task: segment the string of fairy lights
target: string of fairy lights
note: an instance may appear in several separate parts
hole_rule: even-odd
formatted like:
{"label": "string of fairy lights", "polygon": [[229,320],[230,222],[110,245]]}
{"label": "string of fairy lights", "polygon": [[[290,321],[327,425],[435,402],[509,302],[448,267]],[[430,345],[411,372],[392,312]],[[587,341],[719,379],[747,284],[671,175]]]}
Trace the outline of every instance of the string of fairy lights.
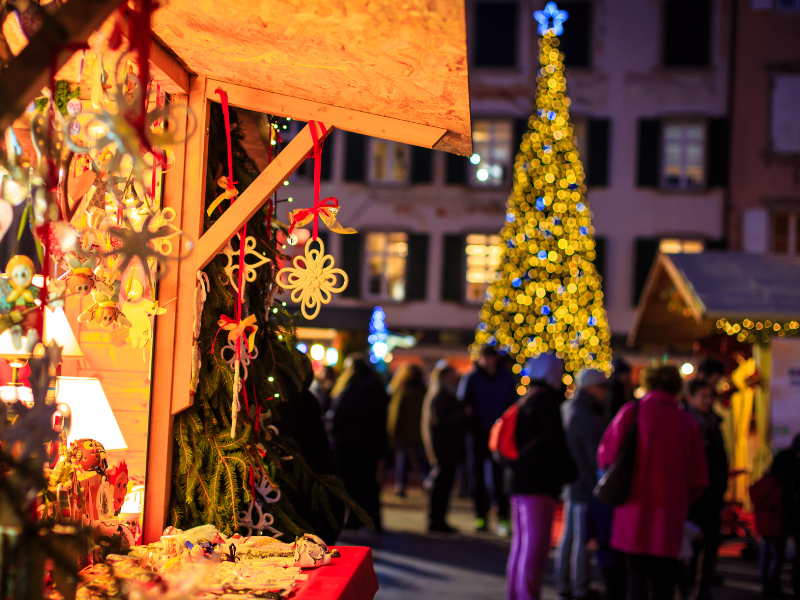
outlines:
{"label": "string of fairy lights", "polygon": [[516,360],[513,371],[521,376],[520,394],[530,382],[524,365],[527,359],[552,350],[565,359],[567,374],[563,379],[566,384],[572,383],[572,373],[586,366],[610,371],[610,336],[599,275],[593,263],[597,255],[589,206],[585,198],[584,173],[569,116],[570,100],[566,93],[563,58],[555,27],[549,25],[544,29],[540,26],[540,66],[535,112],[528,121],[529,131],[523,138],[513,171],[513,190],[507,202],[506,223],[501,235],[505,246],[501,270],[489,287],[481,312],[474,347],[490,343]]}
{"label": "string of fairy lights", "polygon": [[755,343],[759,342],[768,343],[770,336],[785,337],[785,336],[800,333],[800,323],[797,321],[791,321],[782,323],[774,322],[769,320],[759,321],[754,321],[749,319],[745,319],[740,322],[731,322],[724,318],[719,318],[716,323],[717,330],[721,331],[743,343]]}

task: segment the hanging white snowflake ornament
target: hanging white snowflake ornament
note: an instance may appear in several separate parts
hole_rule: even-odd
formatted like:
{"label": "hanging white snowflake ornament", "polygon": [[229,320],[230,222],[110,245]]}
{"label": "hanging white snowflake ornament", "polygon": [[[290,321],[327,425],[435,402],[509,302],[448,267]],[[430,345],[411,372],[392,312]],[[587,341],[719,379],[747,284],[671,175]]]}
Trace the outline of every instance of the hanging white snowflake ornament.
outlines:
{"label": "hanging white snowflake ornament", "polygon": [[[292,290],[291,301],[301,304],[301,311],[304,317],[309,320],[314,319],[319,313],[321,305],[329,303],[333,293],[339,293],[345,290],[348,284],[347,274],[341,268],[334,268],[335,262],[333,257],[325,254],[324,244],[321,239],[309,239],[305,247],[305,255],[293,258],[293,267],[282,268],[278,273],[279,284],[285,289]],[[341,286],[336,287],[337,275],[342,278]],[[314,243],[319,244],[319,249],[311,248]],[[286,283],[281,279],[286,274]]]}
{"label": "hanging white snowflake ornament", "polygon": [[[271,261],[270,259],[264,256],[255,250],[257,244],[256,239],[252,236],[247,236],[244,242],[244,253],[245,251],[244,266],[245,271],[243,287],[249,282],[253,282],[257,276],[256,269]],[[223,253],[226,257],[227,261],[224,271],[228,277],[233,288],[238,294],[238,273],[234,276],[234,271],[239,271],[239,256],[242,250],[241,239],[241,234],[237,234],[240,240],[240,250],[234,251],[230,242],[223,248]],[[248,262],[248,257],[253,257],[253,261]],[[234,256],[237,257],[234,261]]]}

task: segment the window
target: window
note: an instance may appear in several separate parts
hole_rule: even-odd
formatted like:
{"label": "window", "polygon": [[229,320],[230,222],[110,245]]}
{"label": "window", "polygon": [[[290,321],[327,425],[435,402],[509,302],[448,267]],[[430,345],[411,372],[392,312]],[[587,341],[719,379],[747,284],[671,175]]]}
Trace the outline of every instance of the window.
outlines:
{"label": "window", "polygon": [[663,124],[662,141],[662,188],[673,190],[697,189],[704,187],[705,171],[705,145],[706,129],[704,123],[694,122],[667,122]]}
{"label": "window", "polygon": [[560,37],[560,49],[564,54],[564,63],[566,67],[589,67],[591,63],[591,10],[592,6],[590,2],[584,1],[558,2],[558,8],[567,11],[569,17],[563,33]]}
{"label": "window", "polygon": [[493,280],[500,266],[502,257],[501,236],[497,234],[490,235],[476,234],[466,235],[466,300],[470,302],[482,302],[489,284]]}
{"label": "window", "polygon": [[710,65],[711,9],[711,0],[667,0],[665,7],[664,32],[664,65],[670,67],[706,67]]}
{"label": "window", "polygon": [[372,138],[370,142],[370,152],[369,179],[370,183],[393,184],[406,183],[408,179],[410,151],[407,145],[397,142]]}
{"label": "window", "polygon": [[679,254],[684,253],[688,254],[701,253],[704,251],[705,244],[703,240],[690,239],[662,238],[659,243],[659,251],[665,254]]}
{"label": "window", "polygon": [[771,147],[775,152],[786,153],[800,153],[800,73],[780,73],[773,76],[771,107]]}
{"label": "window", "polygon": [[800,0],[776,0],[776,9],[779,11],[787,11],[785,12],[800,11]]}
{"label": "window", "polygon": [[[332,158],[334,151],[334,137],[337,132],[333,131],[327,137],[324,143],[321,159],[321,181],[330,181],[332,169]],[[312,183],[314,175],[314,159],[307,159],[301,163],[297,169],[290,175],[289,179],[290,183]],[[305,122],[291,120],[286,124],[287,128],[279,132],[284,143],[284,147],[306,126]],[[275,155],[273,152],[273,159]]]}
{"label": "window", "polygon": [[800,256],[800,215],[784,213],[774,213],[771,218],[771,247],[772,253],[794,256]]}
{"label": "window", "polygon": [[473,154],[470,160],[471,165],[470,181],[473,185],[484,186],[495,186],[504,184],[512,164],[512,122],[504,120],[476,120],[473,124]]}
{"label": "window", "polygon": [[474,58],[473,63],[476,67],[515,67],[517,63],[517,34],[518,6],[516,2],[477,2],[475,10]]}
{"label": "window", "polygon": [[400,301],[405,300],[406,290],[406,262],[408,254],[408,235],[404,233],[369,232],[366,236],[365,252],[367,271],[367,284],[366,296],[370,298]]}

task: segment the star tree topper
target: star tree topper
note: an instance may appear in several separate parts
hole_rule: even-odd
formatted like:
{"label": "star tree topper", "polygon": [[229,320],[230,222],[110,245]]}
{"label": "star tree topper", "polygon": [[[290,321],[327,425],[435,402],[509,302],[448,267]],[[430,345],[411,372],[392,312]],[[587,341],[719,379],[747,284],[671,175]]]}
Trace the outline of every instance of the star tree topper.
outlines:
{"label": "star tree topper", "polygon": [[567,11],[559,10],[555,2],[548,2],[543,11],[534,11],[534,17],[539,24],[538,29],[540,36],[552,31],[556,36],[560,36],[563,32],[563,22],[568,19],[568,15]]}

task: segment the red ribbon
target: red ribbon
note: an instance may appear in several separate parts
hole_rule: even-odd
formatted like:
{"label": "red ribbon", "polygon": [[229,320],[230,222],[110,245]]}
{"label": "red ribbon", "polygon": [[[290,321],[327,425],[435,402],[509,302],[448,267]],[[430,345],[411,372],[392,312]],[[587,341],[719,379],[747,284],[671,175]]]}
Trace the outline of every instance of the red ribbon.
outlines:
{"label": "red ribbon", "polygon": [[[227,144],[228,172],[228,190],[234,189],[234,185],[238,182],[233,181],[232,151],[230,122],[229,115],[229,111],[228,96],[226,91],[220,88],[216,88],[214,92],[220,96],[225,124]],[[232,198],[231,200],[232,204],[235,198]]]}
{"label": "red ribbon", "polygon": [[331,208],[338,208],[338,199],[334,197],[328,197],[317,204],[315,201],[315,206],[311,208],[303,209],[297,212],[293,218],[288,231],[290,236],[297,223],[300,223],[310,215],[314,215],[314,240],[317,236],[317,220],[320,214],[324,214],[326,216],[332,216],[327,210]]}
{"label": "red ribbon", "polygon": [[[319,199],[320,193],[321,165],[321,155],[327,130],[324,124],[312,120],[308,122],[313,142],[314,172],[314,205],[313,212],[308,214],[314,214],[313,222],[312,235],[313,239],[317,241],[318,235],[318,217],[321,206]],[[317,124],[321,128],[322,134],[322,138],[319,137],[316,128]],[[334,202],[337,199],[333,198]],[[331,199],[329,197],[326,201]]]}

